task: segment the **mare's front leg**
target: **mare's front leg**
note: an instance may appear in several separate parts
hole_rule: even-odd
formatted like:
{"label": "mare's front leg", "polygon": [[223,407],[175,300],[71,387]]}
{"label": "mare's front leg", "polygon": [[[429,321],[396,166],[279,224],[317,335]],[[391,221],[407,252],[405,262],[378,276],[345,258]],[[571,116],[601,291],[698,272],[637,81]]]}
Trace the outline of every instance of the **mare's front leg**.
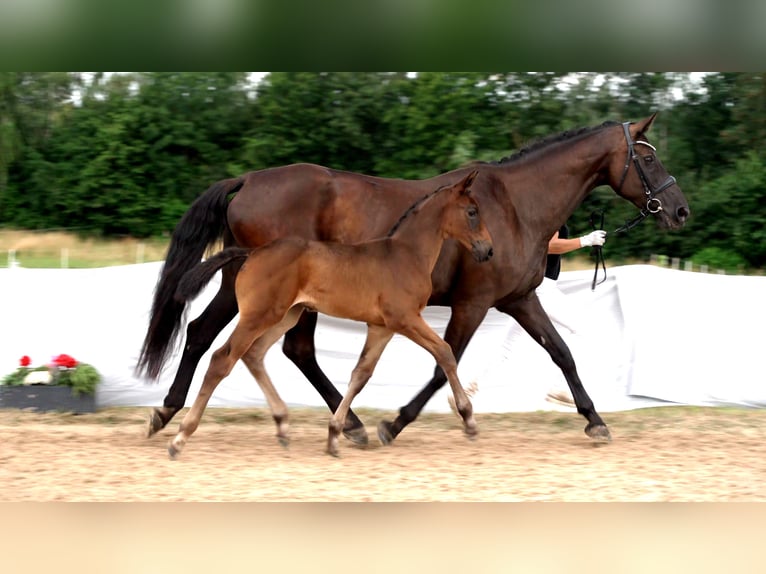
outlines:
{"label": "mare's front leg", "polygon": [[265,368],[264,360],[267,352],[279,339],[286,331],[294,326],[300,317],[303,310],[303,306],[297,305],[290,309],[283,319],[276,325],[268,330],[254,342],[242,358],[243,361],[263,392],[270,409],[277,428],[277,437],[280,444],[286,448],[289,444],[288,431],[289,427],[287,406],[277,392]]}
{"label": "mare's front leg", "polygon": [[[334,414],[343,397],[323,372],[316,361],[316,353],[314,339],[318,314],[314,312],[304,312],[300,318],[297,324],[285,334],[283,345],[283,352],[300,370],[322,397],[330,409]],[[344,436],[357,445],[363,446],[368,444],[368,437],[367,432],[362,422],[353,411],[349,410],[343,432]]]}
{"label": "mare's front leg", "polygon": [[200,360],[223,328],[236,316],[238,309],[233,289],[233,277],[226,279],[230,274],[224,269],[221,287],[204,311],[198,318],[190,322],[187,328],[186,340],[179,366],[172,384],[163,402],[163,407],[154,408],[149,417],[147,437],[152,436],[167,425],[176,413],[184,407],[193,376]]}
{"label": "mare's front leg", "polygon": [[351,404],[356,395],[361,391],[370,378],[379,359],[386,346],[393,336],[393,332],[384,327],[368,324],[367,338],[359,359],[353,371],[347,391],[340,404],[331,417],[328,426],[328,432],[327,453],[338,457],[338,438],[341,431],[344,427],[345,420]]}
{"label": "mare's front leg", "polygon": [[533,290],[526,297],[504,304],[497,304],[497,309],[514,317],[530,336],[547,351],[554,362],[561,370],[571,391],[577,410],[588,422],[585,428],[585,433],[594,440],[607,441],[612,440],[609,430],[597,412],[579,377],[574,360],[568,347],[553,325]]}
{"label": "mare's front leg", "polygon": [[[406,426],[415,420],[427,403],[433,396],[446,382],[447,378],[441,367],[437,364],[432,378],[420,392],[406,405],[401,408],[397,417],[393,422],[383,420],[378,425],[378,437],[383,444],[390,444]],[[472,337],[486,315],[489,307],[475,305],[453,306],[450,319],[445,331],[444,340],[451,348],[456,361],[459,361]]]}

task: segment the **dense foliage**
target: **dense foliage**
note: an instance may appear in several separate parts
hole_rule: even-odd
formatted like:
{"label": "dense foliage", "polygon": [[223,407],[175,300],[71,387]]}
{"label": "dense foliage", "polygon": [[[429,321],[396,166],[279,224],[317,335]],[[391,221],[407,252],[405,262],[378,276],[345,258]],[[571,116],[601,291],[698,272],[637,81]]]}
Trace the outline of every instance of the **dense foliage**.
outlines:
{"label": "dense foliage", "polygon": [[[644,258],[653,252],[686,259],[724,261],[728,267],[766,267],[766,153],[761,143],[766,135],[766,73],[710,73],[695,82],[687,73],[271,73],[255,84],[247,73],[167,73],[93,74],[0,72],[0,226],[34,229],[67,228],[89,235],[145,237],[169,233],[193,199],[215,180],[266,167],[304,161],[383,176],[414,178],[431,176],[475,159],[498,160],[537,138],[563,130],[613,120],[637,120],[659,110],[651,136],[666,167],[676,177],[690,201],[693,216],[684,231],[666,234],[645,223],[606,247],[609,258]],[[609,230],[633,216],[635,210],[606,188],[590,195],[569,222],[574,233],[589,231],[589,213],[604,209]]]}

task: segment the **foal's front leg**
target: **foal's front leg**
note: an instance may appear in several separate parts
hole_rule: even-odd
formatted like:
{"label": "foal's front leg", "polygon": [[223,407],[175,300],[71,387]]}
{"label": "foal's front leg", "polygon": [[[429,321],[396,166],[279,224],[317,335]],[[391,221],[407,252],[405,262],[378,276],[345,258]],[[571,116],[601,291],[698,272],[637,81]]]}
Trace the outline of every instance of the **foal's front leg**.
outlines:
{"label": "foal's front leg", "polygon": [[354,398],[362,389],[370,378],[381,355],[394,333],[385,327],[368,324],[367,338],[358,362],[352,373],[351,379],[347,390],[340,404],[330,419],[328,426],[328,432],[327,453],[338,457],[338,438],[344,426],[347,414]]}
{"label": "foal's front leg", "polygon": [[474,438],[478,433],[477,425],[473,415],[472,405],[459,380],[457,373],[457,362],[450,346],[438,335],[419,314],[410,320],[406,326],[398,331],[431,353],[444,372],[450,385],[456,405],[457,410],[464,422],[464,432],[470,438]]}

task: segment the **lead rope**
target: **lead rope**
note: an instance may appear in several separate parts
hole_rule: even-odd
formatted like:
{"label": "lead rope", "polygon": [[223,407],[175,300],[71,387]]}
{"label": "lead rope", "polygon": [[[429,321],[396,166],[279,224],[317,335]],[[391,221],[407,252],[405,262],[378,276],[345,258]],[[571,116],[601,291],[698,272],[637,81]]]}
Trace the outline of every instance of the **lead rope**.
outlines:
{"label": "lead rope", "polygon": [[[591,255],[595,257],[595,265],[594,274],[591,287],[591,291],[595,291],[596,286],[606,281],[606,273],[605,260],[603,254],[603,245],[598,245],[591,248]],[[589,219],[591,227],[594,231],[598,229],[604,229],[604,211],[600,210],[599,212],[592,212]],[[601,281],[597,281],[598,277],[599,265],[600,264],[603,270],[604,276]],[[597,216],[600,217],[600,222],[598,228],[595,223]]]}
{"label": "lead rope", "polygon": [[[591,255],[595,257],[595,266],[591,289],[593,292],[597,286],[606,281],[607,277],[604,254],[603,256],[603,246],[593,246],[591,249]],[[622,225],[613,231],[608,233],[606,236],[620,234],[628,231],[640,223],[650,214],[645,208],[635,218],[628,220]],[[598,229],[604,229],[604,210],[599,210],[591,213],[589,220],[591,226],[594,231]],[[599,281],[597,280],[599,268],[599,264],[601,267],[605,276]],[[599,227],[595,226],[596,217],[599,217]]]}

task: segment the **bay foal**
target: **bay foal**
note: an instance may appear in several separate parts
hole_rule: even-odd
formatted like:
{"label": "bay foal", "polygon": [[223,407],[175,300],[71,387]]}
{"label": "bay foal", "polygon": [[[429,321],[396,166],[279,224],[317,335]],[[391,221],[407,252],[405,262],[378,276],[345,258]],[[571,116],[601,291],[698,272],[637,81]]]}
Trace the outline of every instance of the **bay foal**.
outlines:
{"label": "bay foal", "polygon": [[228,248],[195,267],[185,274],[176,291],[177,300],[183,302],[197,295],[219,269],[232,262],[245,259],[236,279],[235,290],[240,317],[237,325],[226,343],[213,354],[199,393],[168,448],[171,458],[176,457],[198,425],[206,405],[219,382],[230,373],[236,361],[242,358],[264,392],[277,425],[277,436],[283,444],[287,442],[287,410],[266,373],[263,363],[266,352],[286,331],[294,326],[305,309],[364,322],[368,325],[367,338],[345,395],[330,419],[327,446],[328,454],[338,456],[338,440],[352,401],[368,381],[385,347],[395,333],[404,335],[431,353],[446,374],[467,436],[478,434],[471,404],[457,377],[457,363],[450,346],[433,331],[420,314],[431,294],[431,274],[446,238],[452,238],[469,250],[477,262],[488,261],[492,255],[492,239],[479,214],[478,206],[469,189],[479,171],[473,171],[456,184],[442,187],[418,200],[409,208],[384,238],[356,244],[312,241],[296,237],[279,239],[258,249]]}

